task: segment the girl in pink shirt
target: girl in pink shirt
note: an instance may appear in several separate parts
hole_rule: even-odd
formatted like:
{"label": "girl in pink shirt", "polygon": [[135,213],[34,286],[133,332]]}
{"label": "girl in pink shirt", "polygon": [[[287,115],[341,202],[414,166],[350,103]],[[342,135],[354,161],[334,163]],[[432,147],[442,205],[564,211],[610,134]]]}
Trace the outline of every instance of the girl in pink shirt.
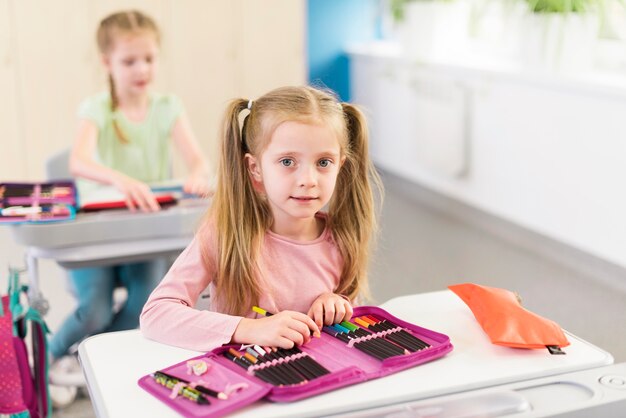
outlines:
{"label": "girl in pink shirt", "polygon": [[[141,330],[146,337],[168,344],[199,351],[208,351],[224,343],[241,343],[288,348],[308,342],[312,335],[318,335],[322,326],[350,319],[352,312],[351,302],[360,294],[367,294],[367,266],[371,238],[376,226],[372,184],[380,187],[380,181],[369,158],[367,126],[363,114],[353,105],[339,102],[332,93],[311,87],[283,87],[272,91],[254,101],[236,99],[229,104],[223,123],[218,186],[205,222],[191,243],[179,257],[145,305],[140,320]],[[194,307],[200,295],[208,286],[210,295],[210,310],[198,310]],[[276,315],[258,318],[251,309],[256,304]],[[240,127],[242,112],[247,113]]]}

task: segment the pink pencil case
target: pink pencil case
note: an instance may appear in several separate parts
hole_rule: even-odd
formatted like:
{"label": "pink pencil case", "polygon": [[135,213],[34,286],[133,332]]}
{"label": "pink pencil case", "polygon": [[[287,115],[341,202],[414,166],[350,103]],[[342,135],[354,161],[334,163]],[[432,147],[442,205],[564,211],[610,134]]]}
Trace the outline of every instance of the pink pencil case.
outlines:
{"label": "pink pencil case", "polygon": [[0,223],[39,223],[59,221],[74,219],[76,215],[77,191],[73,181],[55,181],[51,182],[21,183],[0,183]]}
{"label": "pink pencil case", "polygon": [[[142,376],[138,381],[138,385],[185,417],[221,417],[263,398],[276,402],[292,402],[347,386],[388,375],[441,357],[454,349],[448,336],[398,319],[381,308],[370,306],[355,307],[352,322],[357,318],[373,318],[385,322],[387,329],[375,331],[368,329],[367,333],[360,331],[364,337],[357,337],[352,343],[343,341],[327,333],[322,333],[321,338],[314,338],[307,344],[299,347],[300,353],[292,354],[274,362],[260,363],[246,368],[225,356],[230,349],[241,350],[241,345],[227,345],[219,347],[207,353],[173,365],[161,370],[171,377],[184,381],[192,387],[196,384],[220,392],[228,393],[228,400],[207,396],[211,405],[201,405],[183,396],[175,396],[177,389],[169,388],[158,382],[153,375]],[[293,363],[312,360],[328,372],[300,383],[277,385],[268,381],[269,372],[278,373],[277,368],[293,367]],[[382,359],[373,356],[369,350],[382,345],[386,348],[389,343],[400,348],[405,352]],[[189,365],[203,360],[208,366],[206,373],[197,376],[189,371]],[[416,338],[427,345],[417,350],[408,348],[419,346],[408,344]],[[262,377],[259,370],[265,370]],[[358,348],[353,342],[361,344]],[[283,363],[291,363],[288,367]],[[239,389],[231,392],[234,387]]]}

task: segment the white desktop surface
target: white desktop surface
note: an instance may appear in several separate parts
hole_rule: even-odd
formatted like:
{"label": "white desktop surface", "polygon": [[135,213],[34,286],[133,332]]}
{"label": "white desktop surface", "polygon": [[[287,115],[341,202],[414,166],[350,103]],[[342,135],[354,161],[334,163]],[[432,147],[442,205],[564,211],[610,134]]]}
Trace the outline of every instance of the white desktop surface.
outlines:
{"label": "white desktop surface", "polygon": [[[565,348],[566,355],[550,355],[547,350],[523,350],[492,345],[467,306],[451,290],[413,295],[393,299],[380,306],[399,318],[448,335],[455,349],[443,358],[386,377],[369,381],[293,403],[282,404],[260,401],[230,415],[234,417],[274,418],[287,417],[317,417],[447,394],[607,365],[614,361],[611,355],[587,342],[567,333],[571,345]],[[80,344],[79,353],[97,416],[112,418],[138,416],[176,417],[181,416],[137,385],[137,380],[144,375],[199,354],[144,339],[138,330],[94,335]]]}

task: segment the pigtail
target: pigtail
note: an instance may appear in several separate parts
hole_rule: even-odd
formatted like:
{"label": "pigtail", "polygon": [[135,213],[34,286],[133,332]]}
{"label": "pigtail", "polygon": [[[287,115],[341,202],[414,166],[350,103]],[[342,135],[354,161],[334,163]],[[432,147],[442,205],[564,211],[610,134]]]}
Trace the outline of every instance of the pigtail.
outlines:
{"label": "pigtail", "polygon": [[247,108],[248,100],[236,99],[229,104],[222,124],[220,158],[217,189],[214,196],[209,216],[216,221],[218,248],[216,287],[220,299],[224,301],[224,310],[231,314],[245,315],[253,304],[257,303],[260,296],[260,287],[255,278],[256,268],[256,257],[259,251],[261,237],[268,227],[269,211],[258,198],[248,172],[245,157],[247,146],[245,142],[245,134],[240,127],[239,118],[242,111]]}
{"label": "pigtail", "polygon": [[108,78],[109,84],[110,93],[111,101],[111,111],[113,115],[112,125],[115,133],[118,138],[121,142],[125,144],[130,143],[120,127],[118,122],[116,118],[116,110],[119,104],[119,101],[115,89],[114,80],[110,74]]}
{"label": "pigtail", "polygon": [[353,299],[360,295],[368,297],[369,293],[367,275],[371,240],[377,229],[377,219],[374,190],[371,185],[375,185],[381,199],[383,192],[382,183],[369,157],[368,132],[366,120],[362,112],[356,107],[347,103],[341,104],[346,123],[348,138],[348,148],[346,154],[346,160],[341,168],[337,179],[335,195],[329,205],[330,219],[333,234],[343,258],[344,264],[339,284],[336,293],[341,294]]}

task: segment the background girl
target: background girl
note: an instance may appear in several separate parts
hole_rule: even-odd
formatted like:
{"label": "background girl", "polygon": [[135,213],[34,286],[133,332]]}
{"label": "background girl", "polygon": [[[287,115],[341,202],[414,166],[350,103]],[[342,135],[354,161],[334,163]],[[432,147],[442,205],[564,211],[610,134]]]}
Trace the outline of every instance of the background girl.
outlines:
{"label": "background girl", "polygon": [[[137,11],[114,13],[102,20],[97,32],[97,42],[109,80],[109,91],[88,98],[80,105],[78,133],[70,157],[70,172],[78,178],[79,196],[84,196],[101,183],[112,185],[124,194],[128,206],[131,210],[158,211],[159,206],[147,183],[166,180],[171,176],[171,142],[177,146],[189,167],[189,175],[184,185],[185,192],[200,194],[209,193],[209,170],[179,100],[175,96],[152,93],[150,89],[157,69],[160,34],[154,20]],[[78,298],[78,307],[64,322],[50,341],[50,351],[55,360],[68,353],[70,347],[85,337],[95,333],[136,328],[141,308],[165,271],[164,260],[142,262],[108,267],[84,268],[69,271],[70,284]],[[67,374],[71,364],[56,362],[65,365],[50,369],[52,383],[81,383],[82,373]],[[118,312],[114,312],[112,295],[115,287],[120,284],[126,287],[128,292],[127,300]]]}
{"label": "background girl", "polygon": [[[369,159],[367,127],[362,113],[352,105],[338,102],[333,94],[310,87],[285,87],[271,91],[254,102],[242,99],[233,100],[228,107],[223,125],[218,186],[205,223],[192,242],[180,256],[146,303],[140,319],[142,332],[151,339],[193,350],[208,351],[224,343],[251,343],[288,348],[308,341],[322,326],[350,318],[352,313],[351,303],[361,293],[366,293],[368,259],[372,234],[375,229],[374,196],[371,184],[381,185]],[[200,294],[208,285],[210,292],[210,312],[193,309]],[[256,319],[250,308],[256,304],[276,315]],[[240,116],[247,108],[249,113],[240,127]]]}

